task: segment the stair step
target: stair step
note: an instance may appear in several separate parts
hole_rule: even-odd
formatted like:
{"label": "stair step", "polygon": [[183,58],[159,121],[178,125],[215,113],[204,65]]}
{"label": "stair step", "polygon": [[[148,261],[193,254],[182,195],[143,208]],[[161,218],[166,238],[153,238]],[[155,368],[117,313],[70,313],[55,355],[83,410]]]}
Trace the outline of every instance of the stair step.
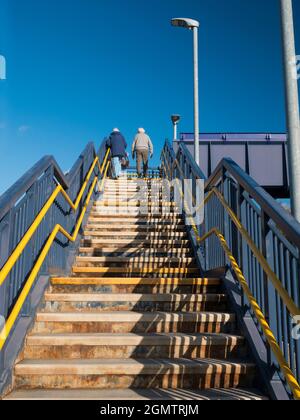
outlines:
{"label": "stair step", "polygon": [[118,216],[122,218],[125,217],[130,216],[134,218],[138,218],[142,216],[149,217],[158,216],[167,217],[171,217],[175,216],[178,218],[182,218],[182,212],[166,213],[165,209],[147,209],[147,214],[139,208],[121,207],[103,207],[103,209],[92,213],[93,216],[106,216],[111,215],[111,217],[116,217]]}
{"label": "stair step", "polygon": [[[102,202],[100,201],[106,198],[110,199],[114,199],[117,197],[121,197],[128,198],[129,196],[136,197],[137,195],[141,195],[141,191],[137,188],[135,187],[133,188],[110,188],[109,190],[105,190],[103,194],[101,196],[101,200],[100,200],[93,204],[94,206],[99,205],[97,204]],[[146,191],[145,195],[149,195],[148,191],[147,193]]]}
{"label": "stair step", "polygon": [[105,311],[94,313],[82,312],[60,312],[56,313],[48,312],[39,312],[37,315],[33,333],[51,333],[55,334],[70,333],[136,333],[140,334],[149,333],[175,333],[179,332],[186,333],[226,333],[235,334],[236,328],[236,318],[234,314],[222,312],[146,312],[124,311]]}
{"label": "stair step", "polygon": [[[113,184],[114,183],[105,184],[105,187],[104,192],[109,191],[117,189],[122,189],[126,190],[133,189],[137,189],[144,188],[144,185],[136,183],[137,182],[129,182],[131,183],[121,182],[123,183]],[[147,188],[148,190],[148,187]]]}
{"label": "stair step", "polygon": [[162,189],[162,185],[164,185],[160,182],[158,183],[154,181],[146,182],[142,180],[141,182],[137,182],[137,180],[132,180],[129,182],[125,182],[118,184],[105,184],[105,188],[104,191],[105,191],[119,187],[126,188],[139,188],[149,190],[151,190],[151,186],[153,185],[155,189]]}
{"label": "stair step", "polygon": [[[130,245],[131,247],[138,246],[148,247],[148,249],[151,247],[160,247],[164,246],[173,247],[178,247],[179,250],[181,247],[185,247],[189,245],[189,241],[184,239],[180,240],[172,239],[139,239],[135,238],[134,240],[130,238],[122,239],[118,238],[110,239],[109,242],[109,246],[116,245],[116,244],[123,245]],[[80,242],[83,244],[87,244],[90,246],[108,246],[107,239],[99,239],[93,238],[91,239],[84,239]]]}
{"label": "stair step", "polygon": [[151,196],[150,195],[149,191],[144,192],[134,187],[135,188],[126,189],[119,187],[121,188],[114,188],[107,190],[106,189],[102,195],[101,194],[101,199],[93,204],[93,206],[97,206],[104,199],[113,200],[117,198],[122,197],[125,199],[129,197],[134,197],[135,199],[139,198],[143,193],[143,196],[147,197]]}
{"label": "stair step", "polygon": [[84,237],[108,237],[106,238],[115,237],[131,237],[137,239],[142,239],[155,238],[157,239],[166,238],[170,239],[175,238],[187,238],[187,232],[137,232],[126,230],[125,228],[117,232],[98,231],[84,230]]}
{"label": "stair step", "polygon": [[219,311],[227,309],[227,300],[225,295],[217,294],[194,295],[176,294],[145,294],[133,293],[129,294],[115,293],[47,293],[45,296],[44,312],[70,312],[77,311],[83,313],[87,312],[122,311],[154,312],[159,311],[169,312],[208,311],[218,310]]}
{"label": "stair step", "polygon": [[[126,231],[144,232],[145,231],[149,232],[154,231],[160,232],[162,231],[169,232],[167,231],[177,232],[186,231],[186,227],[183,225],[179,226],[173,225],[154,225],[148,224],[146,225],[141,225],[137,226],[133,225],[126,225]],[[112,232],[113,231],[124,231],[124,225],[120,225],[120,222],[117,222],[108,224],[92,223],[89,220],[88,223],[84,229],[89,230],[101,231],[103,230]]]}
{"label": "stair step", "polygon": [[210,359],[197,359],[193,360],[179,359],[170,360],[166,359],[148,359],[142,360],[124,359],[103,360],[98,360],[25,360],[16,365],[15,371],[16,375],[16,387],[20,386],[33,388],[37,386],[52,388],[90,388],[90,387],[103,389],[114,388],[189,388],[205,389],[210,388],[229,388],[241,386],[252,386],[256,368],[252,363],[234,362]]}
{"label": "stair step", "polygon": [[158,312],[153,314],[151,313],[141,313],[129,311],[121,312],[101,312],[93,314],[85,313],[51,313],[37,312],[37,322],[44,322],[50,321],[59,322],[109,322],[117,319],[120,322],[150,322],[154,321],[177,322],[235,322],[235,314],[211,312],[203,313],[190,312],[188,313],[168,313]]}
{"label": "stair step", "polygon": [[111,179],[107,179],[105,183],[106,186],[113,185],[111,186],[120,185],[129,185],[127,186],[134,185],[140,185],[142,180],[141,181],[135,180],[130,180],[127,178],[123,179],[121,179],[115,180]]}
{"label": "stair step", "polygon": [[116,186],[121,185],[132,186],[136,186],[141,185],[142,182],[135,179],[131,180],[127,179],[123,179],[113,180],[107,179],[105,182],[105,189],[109,186],[115,187]]}
{"label": "stair step", "polygon": [[137,293],[148,294],[173,293],[197,294],[206,293],[219,293],[221,282],[219,279],[183,279],[173,278],[175,279],[153,278],[123,278],[121,279],[117,277],[113,278],[101,277],[73,277],[69,278],[54,278],[51,280],[52,292],[63,293],[129,293],[133,294]]}
{"label": "stair step", "polygon": [[104,192],[110,191],[116,189],[128,190],[129,189],[136,189],[144,191],[154,191],[152,190],[159,191],[165,191],[165,187],[164,189],[162,183],[148,182],[143,180],[139,182],[126,183],[114,184],[109,184],[105,185]]}
{"label": "stair step", "polygon": [[220,346],[233,345],[231,346],[243,345],[245,341],[244,337],[234,335],[224,334],[151,334],[104,334],[70,334],[30,335],[27,339],[27,345],[32,346],[76,346],[80,345],[85,346],[149,346],[195,346],[212,346],[216,345]]}
{"label": "stair step", "polygon": [[199,268],[175,268],[171,267],[167,268],[151,267],[139,267],[135,266],[129,267],[83,267],[73,266],[71,271],[75,274],[100,274],[98,275],[105,274],[114,274],[112,273],[118,274],[122,273],[123,275],[128,274],[139,273],[146,274],[169,275],[167,276],[174,275],[180,275],[195,274],[199,273]]}
{"label": "stair step", "polygon": [[122,184],[129,185],[139,185],[141,184],[141,180],[135,180],[137,179],[132,180],[127,178],[121,179],[119,178],[118,180],[108,179],[105,182],[105,184],[106,186],[111,185],[113,186],[118,185],[124,185]]}
{"label": "stair step", "polygon": [[145,197],[149,198],[154,197],[164,197],[165,201],[169,201],[169,200],[165,192],[163,196],[163,192],[161,188],[155,188],[155,190],[145,189],[142,188],[137,191],[127,190],[120,191],[115,189],[105,190],[102,196],[100,197],[102,198],[93,204],[96,205],[103,200],[103,198],[107,196],[110,197],[114,197],[117,195],[122,196],[125,198],[127,198],[129,194],[137,199],[141,197]]}
{"label": "stair step", "polygon": [[97,390],[93,389],[55,390],[48,389],[32,390],[17,390],[8,395],[5,400],[19,401],[26,400],[72,400],[77,401],[84,400],[107,401],[136,401],[140,400],[149,401],[208,401],[218,401],[222,400],[227,401],[261,401],[266,399],[258,390],[243,388],[244,389],[237,388],[235,389],[232,388],[228,389],[194,390],[192,389],[178,390],[170,389],[123,389]]}
{"label": "stair step", "polygon": [[152,294],[71,294],[49,293],[45,293],[45,301],[58,302],[171,302],[175,303],[186,302],[190,303],[207,302],[215,302],[220,303],[227,299],[225,294],[203,294],[193,295],[171,294],[160,294],[156,295]]}
{"label": "stair step", "polygon": [[179,219],[174,222],[173,220],[167,221],[163,219],[157,218],[153,218],[149,217],[148,219],[130,218],[117,218],[117,216],[114,220],[112,217],[92,217],[94,216],[89,217],[89,223],[95,223],[101,225],[114,223],[118,224],[119,223],[123,223],[129,226],[146,226],[149,224],[155,224],[155,226],[170,226],[170,225],[175,227],[180,226],[184,226],[182,219]]}
{"label": "stair step", "polygon": [[104,248],[100,246],[95,247],[79,247],[79,254],[88,254],[92,256],[103,256],[106,254],[120,254],[120,256],[127,257],[133,255],[137,257],[143,256],[147,256],[160,257],[158,256],[167,257],[183,257],[185,258],[194,254],[190,248],[175,248],[171,249],[167,248],[161,248],[153,249],[138,247],[132,248],[134,247],[108,247]]}
{"label": "stair step", "polygon": [[111,186],[113,187],[121,185],[130,186],[136,186],[141,187],[139,186],[155,185],[159,186],[163,183],[159,181],[161,180],[151,179],[128,179],[129,178],[122,180],[123,179],[115,180],[107,180],[105,184],[107,186]]}
{"label": "stair step", "polygon": [[130,186],[138,186],[142,184],[142,183],[144,184],[146,183],[142,180],[138,182],[137,180],[131,180],[127,179],[121,180],[122,179],[116,180],[111,180],[107,179],[105,183],[105,187],[110,186],[114,187],[117,186],[121,185]]}
{"label": "stair step", "polygon": [[161,197],[162,193],[167,202],[171,198],[167,195],[168,191],[166,189],[156,185],[152,186],[151,185],[147,186],[139,185],[141,186],[131,186],[127,188],[125,187],[127,186],[116,186],[106,187],[103,192],[103,194],[100,199],[99,199],[94,203],[96,204],[101,201],[103,195],[112,195],[116,193],[126,195],[130,193],[142,194],[151,196],[152,195],[160,195]]}
{"label": "stair step", "polygon": [[177,264],[181,266],[195,264],[195,258],[189,257],[182,258],[178,257],[152,257],[137,256],[123,257],[119,256],[115,257],[106,257],[108,256],[100,257],[87,257],[78,256],[76,259],[76,263],[84,263],[88,264],[89,263],[115,263],[122,264],[126,263],[135,264],[144,264],[148,263],[152,264],[156,263],[163,264]]}
{"label": "stair step", "polygon": [[88,284],[93,285],[113,285],[111,284],[122,285],[158,285],[156,284],[165,285],[170,285],[193,286],[197,285],[204,286],[220,286],[222,282],[219,278],[184,278],[180,279],[156,278],[114,278],[116,277],[108,278],[103,278],[95,277],[97,278],[87,277],[88,278],[80,277],[54,277],[50,280],[52,284],[61,285],[67,284],[74,285],[84,285]]}
{"label": "stair step", "polygon": [[151,202],[147,200],[143,201],[142,199],[133,201],[128,202],[126,201],[123,202],[119,200],[105,200],[97,202],[93,207],[93,209],[97,209],[103,207],[111,207],[118,206],[122,207],[122,203],[126,206],[138,207],[145,204],[149,206],[150,207],[167,207],[165,208],[172,207],[177,207],[179,203],[173,202],[169,202],[151,201]]}
{"label": "stair step", "polygon": [[[111,192],[106,192],[101,196],[102,200],[114,201],[115,200],[141,200],[139,199],[147,200],[151,200],[153,201],[154,199],[158,201],[163,199],[162,193],[161,192],[157,193],[146,192],[136,191],[121,192],[117,191],[109,191]],[[166,196],[164,201],[168,201],[167,200]],[[98,205],[98,202],[95,204],[93,205]]]}
{"label": "stair step", "polygon": [[127,375],[129,371],[133,375],[145,374],[152,375],[172,372],[172,374],[178,374],[187,373],[192,375],[197,373],[208,374],[235,372],[237,374],[244,374],[247,372],[255,370],[255,365],[248,363],[244,363],[213,360],[194,360],[182,359],[172,361],[161,359],[162,360],[153,359],[139,360],[113,359],[111,360],[87,360],[75,361],[64,360],[60,361],[44,360],[37,361],[35,360],[25,360],[16,365],[16,374],[21,375],[25,374],[32,375],[36,375],[41,374],[45,375],[58,374],[65,375],[69,374],[88,375]]}
{"label": "stair step", "polygon": [[94,218],[101,221],[106,221],[109,223],[112,221],[120,222],[121,221],[125,223],[147,223],[151,221],[158,223],[171,223],[178,222],[183,223],[182,216],[173,214],[167,215],[158,215],[160,216],[152,215],[145,215],[141,214],[136,216],[128,214],[123,215],[117,214],[112,214],[102,215],[97,212],[90,211],[90,218]]}
{"label": "stair step", "polygon": [[169,359],[180,358],[192,359],[199,358],[220,358],[225,360],[247,356],[247,351],[244,338],[234,335],[216,334],[131,334],[40,334],[30,335],[27,340],[23,358],[28,359],[109,359],[113,357],[119,359],[125,359],[134,358],[138,359],[155,358],[165,358]]}
{"label": "stair step", "polygon": [[121,188],[122,189],[126,190],[131,189],[141,189],[139,188],[145,189],[149,189],[147,185],[147,184],[142,185],[142,183],[132,182],[128,183],[124,182],[122,183],[116,184],[110,183],[112,184],[105,184],[104,192],[105,192]]}
{"label": "stair step", "polygon": [[160,184],[153,183],[153,187],[152,188],[152,183],[150,184],[145,184],[143,185],[142,183],[138,184],[131,184],[133,185],[128,184],[124,183],[126,184],[108,185],[106,185],[104,189],[104,193],[108,192],[109,191],[113,191],[113,190],[121,188],[125,190],[130,189],[136,189],[143,190],[151,192],[152,190],[159,191],[163,191],[162,185]]}

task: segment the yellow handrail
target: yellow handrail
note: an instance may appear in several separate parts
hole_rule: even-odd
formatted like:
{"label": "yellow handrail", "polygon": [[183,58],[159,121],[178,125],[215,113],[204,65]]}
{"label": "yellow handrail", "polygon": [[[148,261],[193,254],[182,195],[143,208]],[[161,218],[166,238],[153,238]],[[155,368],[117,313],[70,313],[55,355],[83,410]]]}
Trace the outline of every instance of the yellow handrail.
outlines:
{"label": "yellow handrail", "polygon": [[[200,237],[194,218],[190,217],[192,223],[192,227],[198,243],[202,243],[215,234],[219,240],[222,247],[230,262],[238,280],[253,310],[255,315],[276,358],[282,372],[296,400],[300,400],[300,386],[291,369],[264,315],[252,293],[243,274],[224,237],[218,229],[214,228],[202,237]],[[247,232],[243,227],[238,218],[230,208],[218,190],[214,188],[208,195],[202,204],[204,206],[210,199],[213,194],[216,194],[226,211],[229,211],[230,216],[243,236],[248,236],[248,243],[254,254],[258,256],[258,260],[263,264],[263,268],[268,276],[270,277],[274,286],[282,298],[292,315],[299,315],[300,311],[281,284],[280,281],[271,269],[264,257],[259,251]],[[182,198],[185,197],[178,179],[177,178],[180,193]],[[171,169],[165,160],[169,170]],[[185,200],[183,205],[186,206]],[[166,160],[164,152],[163,153]],[[163,165],[166,170],[165,165]]]}
{"label": "yellow handrail", "polygon": [[282,372],[296,400],[300,400],[300,386],[298,382],[290,368],[280,347],[264,315],[252,293],[243,274],[224,237],[218,229],[214,228],[201,238],[197,239],[200,244],[213,235],[216,235],[219,240],[222,247],[230,262],[238,280],[248,300],[268,342],[276,358]]}
{"label": "yellow handrail", "polygon": [[[282,285],[279,278],[273,271],[270,267],[267,261],[254,242],[247,231],[243,226],[241,222],[227,203],[221,193],[214,187],[207,195],[201,204],[197,207],[195,211],[199,210],[207,204],[213,195],[216,195],[219,201],[227,212],[230,217],[237,228],[247,242],[250,248],[265,272],[272,282],[275,288],[286,306],[290,312],[293,317],[300,315],[300,310],[291,298],[288,293]],[[188,193],[192,196],[192,191],[188,188]],[[178,180],[179,187],[182,194],[182,189]],[[185,208],[189,208],[188,207],[185,203]],[[181,172],[181,168],[178,166],[178,168]],[[178,162],[176,159],[176,164],[178,165]],[[163,153],[165,158],[164,151]]]}
{"label": "yellow handrail", "polygon": [[77,198],[74,204],[71,199],[61,185],[57,186],[40,212],[37,216],[34,221],[4,265],[0,272],[0,286],[2,285],[14,266],[17,261],[23,252],[28,243],[36,231],[51,207],[60,193],[61,193],[70,206],[73,211],[76,211],[78,208],[82,197],[90,179],[96,165],[98,164],[99,169],[102,175],[104,167],[106,164],[110,151],[108,150],[105,157],[102,167],[100,167],[99,161],[99,157],[96,157],[89,171]]}
{"label": "yellow handrail", "polygon": [[[1,351],[17,319],[25,301],[39,272],[58,233],[63,234],[70,242],[75,242],[76,240],[88,206],[93,192],[98,180],[98,176],[95,176],[80,216],[72,236],[61,225],[57,224],[54,228],[32,270],[21,293],[0,334],[0,349]],[[61,192],[73,210],[77,210],[80,203],[79,196],[81,200],[90,178],[97,163],[103,177],[100,189],[102,191],[110,164],[108,158],[110,151],[108,149],[102,166],[100,169],[99,159],[96,157],[87,176],[75,203],[75,205],[60,185],[55,190],[39,214],[30,228],[8,260],[0,273],[0,286],[4,281],[7,276],[41,222],[58,195]],[[106,172],[103,173],[104,167]]]}

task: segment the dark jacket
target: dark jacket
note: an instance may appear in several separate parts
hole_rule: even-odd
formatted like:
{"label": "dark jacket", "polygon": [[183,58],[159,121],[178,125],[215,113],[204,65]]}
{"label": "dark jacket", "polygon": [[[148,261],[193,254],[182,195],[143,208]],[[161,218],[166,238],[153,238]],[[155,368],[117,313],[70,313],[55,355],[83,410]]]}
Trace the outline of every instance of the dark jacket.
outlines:
{"label": "dark jacket", "polygon": [[112,157],[126,157],[126,151],[127,145],[126,141],[124,137],[121,133],[117,132],[113,132],[108,139],[106,143],[107,148],[110,148],[111,150]]}

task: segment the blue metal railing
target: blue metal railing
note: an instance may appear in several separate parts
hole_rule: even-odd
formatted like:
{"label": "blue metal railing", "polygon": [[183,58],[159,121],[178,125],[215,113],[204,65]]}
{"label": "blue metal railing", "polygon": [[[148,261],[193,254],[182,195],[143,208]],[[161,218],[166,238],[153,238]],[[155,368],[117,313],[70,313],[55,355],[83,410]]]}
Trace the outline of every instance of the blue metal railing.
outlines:
{"label": "blue metal railing", "polygon": [[[66,189],[72,200],[76,199],[85,178],[96,156],[93,144],[89,144],[85,149],[69,173],[64,175],[52,157],[46,157],[41,160],[30,170],[10,189],[0,198],[0,268],[4,265],[8,257],[16,247],[59,182]],[[60,223],[70,233],[75,225],[81,210],[80,206],[76,212],[71,212],[68,204],[63,197],[58,197],[55,204],[48,213],[40,226],[16,264],[4,285],[5,290],[1,290],[1,300],[0,313],[6,318],[11,306],[15,300],[41,249],[56,223]],[[66,269],[66,253],[62,251],[67,245],[60,235],[52,248],[42,271],[46,273],[50,271],[59,271]],[[80,203],[84,203],[88,192],[87,188]],[[106,152],[103,146],[98,153],[102,156]]]}
{"label": "blue metal railing", "polygon": [[[195,162],[184,143],[180,143],[176,155],[170,143],[166,142],[162,156],[162,165],[164,176],[170,180],[175,178],[192,180],[192,184],[196,187],[196,179],[205,179],[205,193],[206,198],[213,189],[217,189],[235,214],[268,264],[295,305],[299,308],[300,304],[300,287],[299,283],[300,273],[300,225],[290,214],[231,159],[223,159],[209,179],[206,178]],[[204,223],[198,227],[200,233],[205,234],[215,227],[222,233],[233,255],[245,277],[251,291],[271,328],[288,364],[299,383],[300,381],[300,340],[295,340],[293,336],[294,320],[282,298],[266,274],[264,269],[254,254],[253,249],[246,240],[216,195],[213,194],[206,204]],[[240,304],[242,315],[248,314],[253,318],[262,339],[266,347],[265,369],[268,373],[270,382],[274,385],[272,389],[276,395],[276,383],[280,382],[285,385],[285,380],[275,358],[267,344],[252,310],[243,293],[239,286]],[[202,258],[202,268],[204,273],[229,264],[216,236],[210,236],[201,247]]]}
{"label": "blue metal railing", "polygon": [[[36,217],[59,183],[65,189],[71,199],[75,201],[86,177],[96,157],[102,162],[107,151],[104,142],[97,153],[95,149],[93,143],[89,143],[84,150],[68,174],[63,173],[53,157],[47,156],[42,159],[27,172],[16,184],[0,197],[0,270],[4,265],[9,257],[34,221]],[[59,224],[68,232],[72,232],[80,216],[82,207],[85,202],[93,181],[91,176],[76,212],[72,211],[63,196],[59,195],[29,242],[0,289],[0,315],[7,318],[29,275],[33,266],[55,225]],[[73,251],[76,245],[69,243],[63,236],[59,234],[48,255],[40,272],[40,276],[66,273],[70,267]],[[22,309],[21,316],[31,317],[33,313],[30,295]],[[1,381],[1,372],[4,368],[7,343],[0,355],[0,383]],[[95,166],[95,175],[99,175],[99,167]],[[94,198],[98,192],[94,191]]]}

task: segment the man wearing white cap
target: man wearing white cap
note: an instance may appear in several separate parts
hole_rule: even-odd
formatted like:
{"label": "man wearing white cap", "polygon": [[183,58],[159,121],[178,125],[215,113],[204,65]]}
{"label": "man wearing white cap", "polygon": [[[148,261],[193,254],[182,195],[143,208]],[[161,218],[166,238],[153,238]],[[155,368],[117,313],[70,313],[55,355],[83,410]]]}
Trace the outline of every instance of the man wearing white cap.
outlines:
{"label": "man wearing white cap", "polygon": [[[145,177],[147,176],[148,168],[149,152],[152,159],[153,155],[153,145],[149,136],[148,136],[143,128],[139,128],[134,140],[132,147],[132,155],[134,160],[136,155],[137,162],[137,168],[138,176],[140,177],[144,176]],[[143,165],[143,175],[142,172],[142,163]]]}

